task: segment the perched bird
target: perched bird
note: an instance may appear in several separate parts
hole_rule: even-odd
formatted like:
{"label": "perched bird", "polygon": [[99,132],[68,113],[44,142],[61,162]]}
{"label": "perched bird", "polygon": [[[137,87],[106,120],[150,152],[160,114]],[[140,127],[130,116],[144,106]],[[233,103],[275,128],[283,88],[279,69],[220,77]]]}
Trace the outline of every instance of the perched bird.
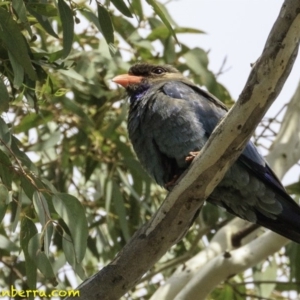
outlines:
{"label": "perched bird", "polygon": [[[219,121],[227,112],[226,106],[211,94],[201,89],[184,76],[176,69],[169,65],[153,65],[145,63],[140,63],[131,67],[128,73],[115,77],[113,81],[125,87],[130,100],[130,106],[128,118],[128,127],[129,137],[139,160],[146,170],[160,186],[168,186],[181,174],[187,169],[190,163],[190,153],[198,151],[203,147]],[[241,218],[268,228],[300,244],[300,208],[287,193],[279,180],[259,153],[253,143],[249,141],[245,149],[238,159],[227,172],[222,180],[212,193],[207,201],[222,207],[232,214]]]}

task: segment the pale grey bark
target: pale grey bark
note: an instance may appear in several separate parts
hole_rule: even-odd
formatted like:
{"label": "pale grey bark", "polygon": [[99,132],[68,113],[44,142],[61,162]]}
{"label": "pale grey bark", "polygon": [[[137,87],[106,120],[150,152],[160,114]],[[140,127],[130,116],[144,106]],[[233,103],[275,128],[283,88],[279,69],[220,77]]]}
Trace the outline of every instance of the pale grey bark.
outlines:
{"label": "pale grey bark", "polygon": [[281,126],[280,130],[271,148],[267,158],[268,162],[272,164],[273,169],[277,175],[277,176],[281,177],[295,164],[299,161],[300,157],[300,81],[297,89],[291,100],[288,104],[287,110],[284,116]]}

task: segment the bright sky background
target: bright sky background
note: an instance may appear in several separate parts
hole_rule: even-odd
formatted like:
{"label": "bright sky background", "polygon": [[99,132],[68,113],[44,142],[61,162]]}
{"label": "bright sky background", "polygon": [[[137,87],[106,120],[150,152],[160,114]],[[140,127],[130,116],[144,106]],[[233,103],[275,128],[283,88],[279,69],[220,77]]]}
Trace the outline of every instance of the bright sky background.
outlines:
{"label": "bright sky background", "polygon": [[[224,68],[228,71],[221,75],[218,79],[229,91],[236,101],[241,92],[249,75],[251,69],[250,64],[255,62],[260,55],[264,46],[269,33],[279,13],[284,0],[173,0],[167,4],[167,8],[172,16],[179,26],[186,27],[191,27],[203,30],[207,34],[183,34],[179,35],[180,41],[190,46],[203,48],[205,50],[210,50],[209,57],[210,62],[209,67],[213,72],[218,72],[225,57],[228,59]],[[268,112],[267,116],[274,116],[286,102],[288,103],[295,91],[300,78],[300,58],[298,57],[291,73],[280,95]],[[299,168],[295,167],[286,175],[283,181],[286,184],[294,182],[298,179],[299,173]]]}
{"label": "bright sky background", "polygon": [[[250,64],[255,62],[260,55],[272,26],[278,15],[283,2],[282,0],[173,0],[167,6],[171,15],[180,26],[199,28],[207,33],[203,35],[193,34],[180,34],[180,40],[190,46],[197,46],[206,50],[210,50],[210,69],[215,72],[219,70],[225,57],[227,57],[226,69],[230,68],[226,73],[219,77],[220,82],[222,82],[230,92],[234,99],[237,99],[247,79],[251,69]],[[290,98],[293,94],[300,78],[300,59],[298,58],[293,70],[278,100],[282,103],[288,102]]]}

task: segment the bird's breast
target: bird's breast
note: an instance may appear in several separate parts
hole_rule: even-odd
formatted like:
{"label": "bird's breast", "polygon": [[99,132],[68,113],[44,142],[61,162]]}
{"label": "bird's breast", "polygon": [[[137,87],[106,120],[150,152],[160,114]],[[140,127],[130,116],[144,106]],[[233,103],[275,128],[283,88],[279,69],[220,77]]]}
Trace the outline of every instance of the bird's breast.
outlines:
{"label": "bird's breast", "polygon": [[154,156],[157,161],[155,165],[158,168],[163,168],[163,162],[159,163],[159,160],[165,160],[169,159],[176,163],[178,168],[185,168],[188,166],[185,159],[191,151],[196,151],[201,149],[207,140],[203,126],[196,113],[196,109],[189,103],[185,100],[172,98],[159,91],[154,91],[148,90],[139,101],[131,102],[128,120],[128,130],[131,141],[138,157],[144,166],[150,174],[154,172],[153,162]]}

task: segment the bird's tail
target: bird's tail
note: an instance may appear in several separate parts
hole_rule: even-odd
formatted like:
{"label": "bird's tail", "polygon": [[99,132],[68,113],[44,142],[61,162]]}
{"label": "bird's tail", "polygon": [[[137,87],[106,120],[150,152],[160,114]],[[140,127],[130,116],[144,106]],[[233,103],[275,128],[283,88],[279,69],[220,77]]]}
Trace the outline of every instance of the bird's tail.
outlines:
{"label": "bird's tail", "polygon": [[300,244],[300,208],[297,204],[288,194],[284,193],[280,193],[276,195],[276,200],[281,204],[282,208],[282,212],[276,216],[275,220],[269,219],[271,218],[264,216],[261,212],[256,211],[257,221],[258,224],[267,228],[291,240]]}

